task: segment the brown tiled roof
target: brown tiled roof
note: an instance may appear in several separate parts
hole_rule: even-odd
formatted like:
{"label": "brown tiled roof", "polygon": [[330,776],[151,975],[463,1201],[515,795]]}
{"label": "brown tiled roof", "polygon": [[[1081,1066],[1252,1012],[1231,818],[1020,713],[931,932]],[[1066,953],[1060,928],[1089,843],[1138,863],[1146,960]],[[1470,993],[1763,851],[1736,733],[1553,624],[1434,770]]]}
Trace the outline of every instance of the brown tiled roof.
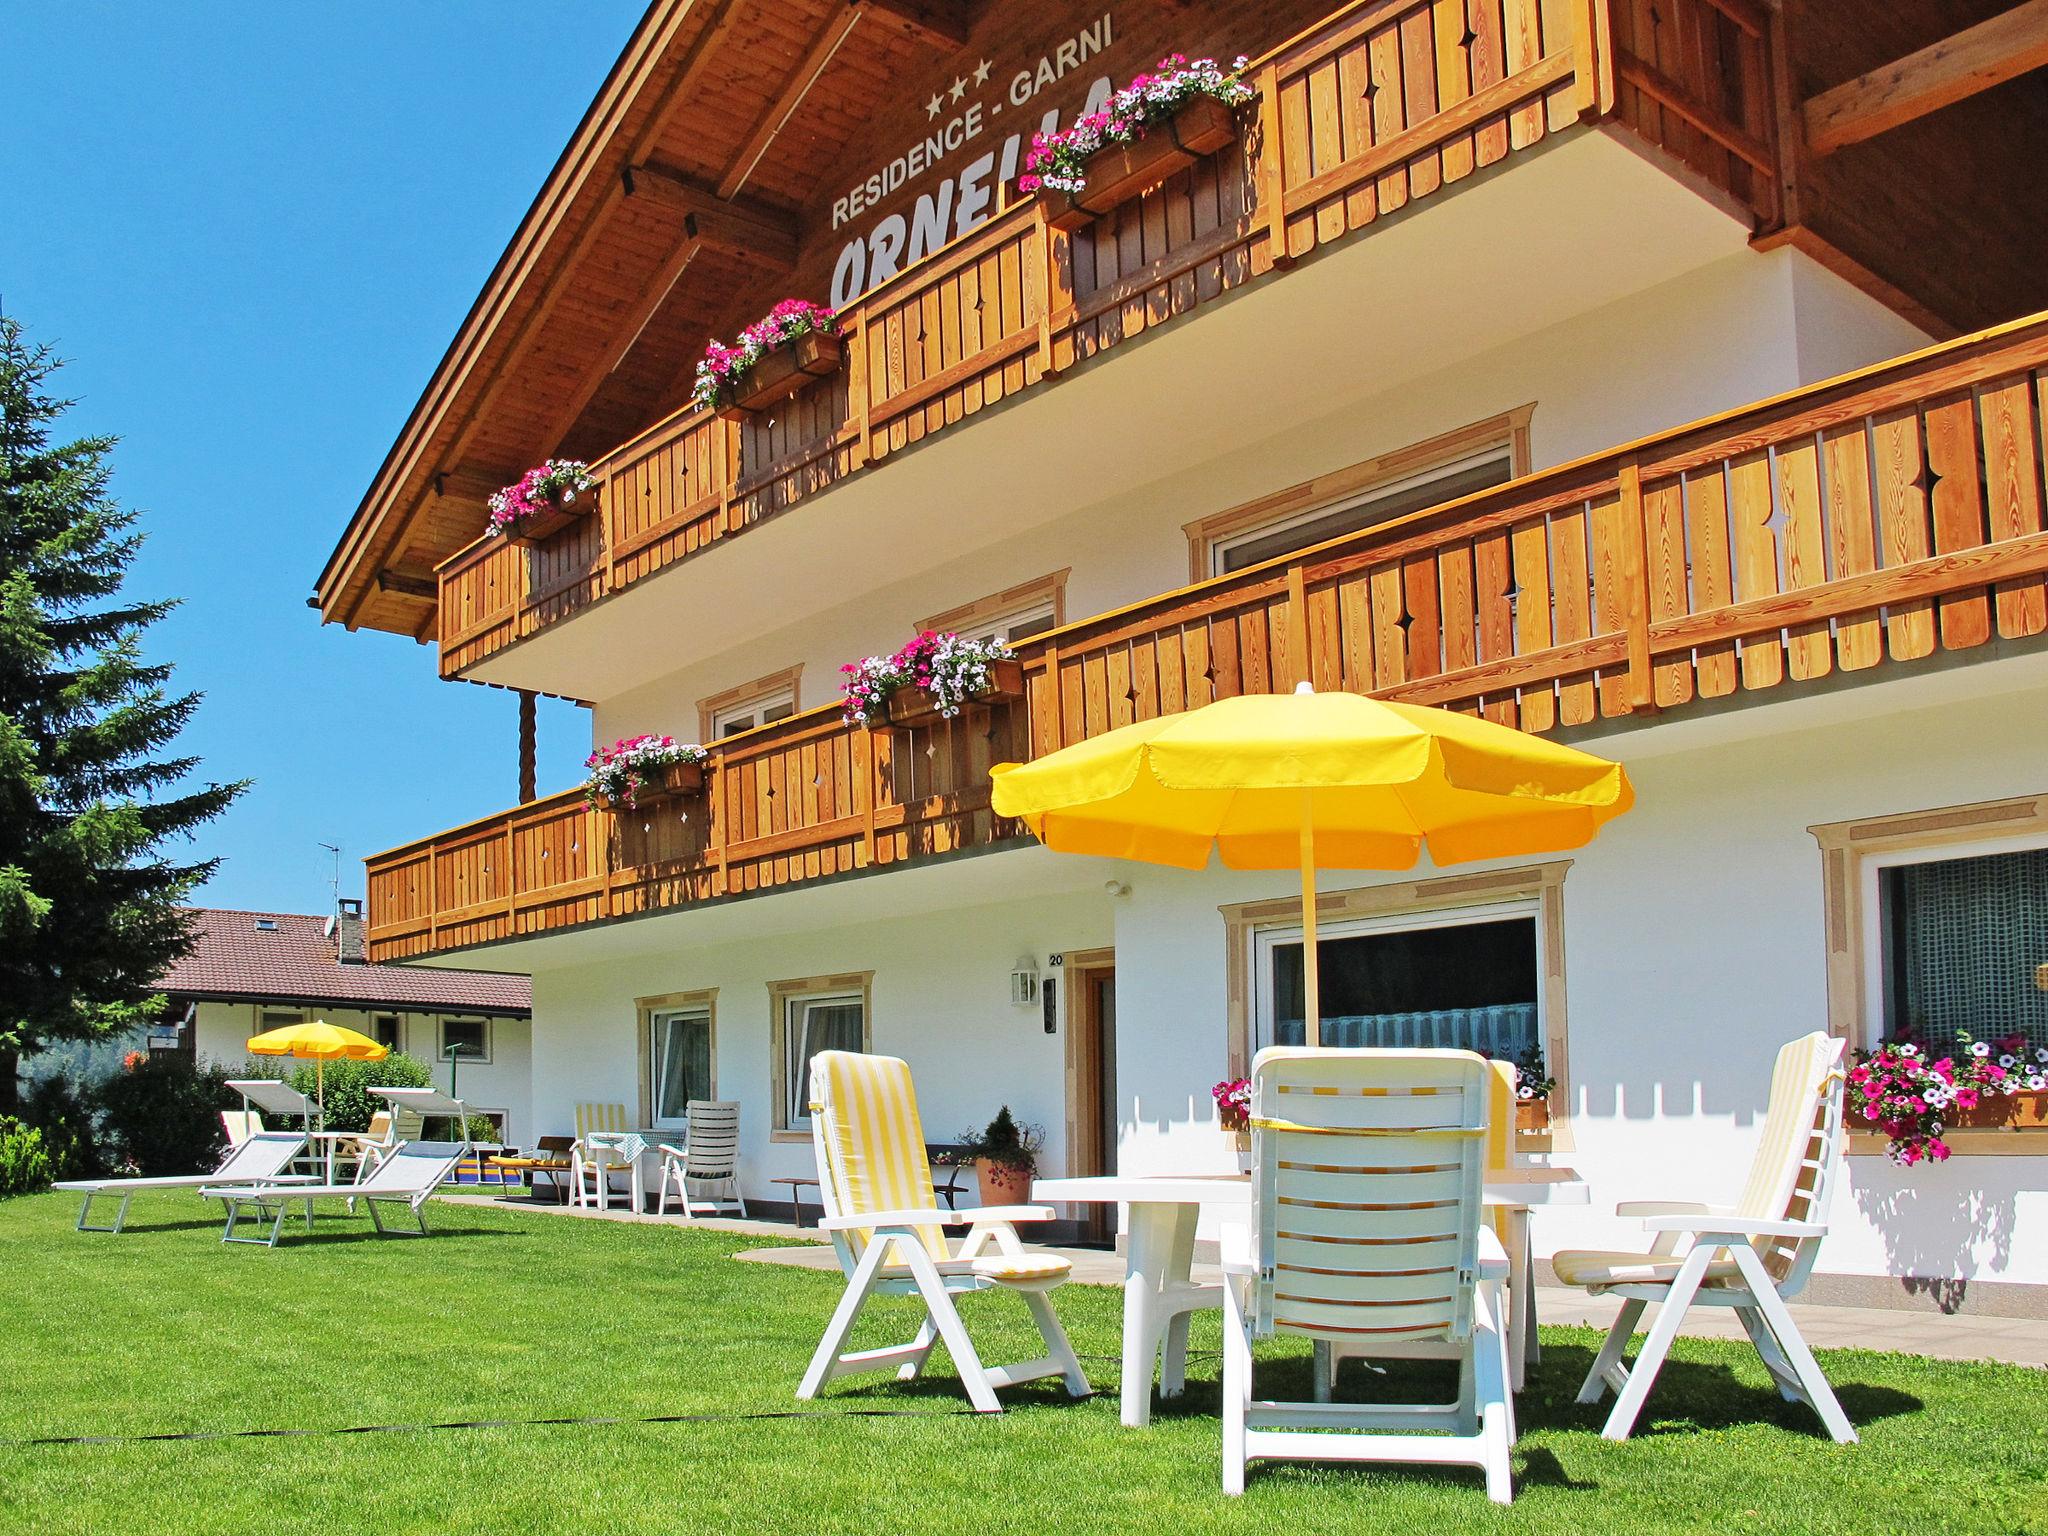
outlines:
{"label": "brown tiled roof", "polygon": [[531,984],[529,976],[341,962],[326,918],[314,915],[194,908],[194,948],[174,964],[160,984],[169,995],[186,998],[484,1013],[502,1016],[531,1016]]}

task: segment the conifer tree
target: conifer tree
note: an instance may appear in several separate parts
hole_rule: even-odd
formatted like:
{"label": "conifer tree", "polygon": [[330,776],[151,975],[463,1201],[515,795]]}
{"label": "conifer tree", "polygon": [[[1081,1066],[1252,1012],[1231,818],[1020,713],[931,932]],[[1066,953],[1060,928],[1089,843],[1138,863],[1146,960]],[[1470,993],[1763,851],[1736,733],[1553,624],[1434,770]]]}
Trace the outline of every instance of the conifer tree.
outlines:
{"label": "conifer tree", "polygon": [[16,321],[0,317],[0,1114],[15,1108],[19,1057],[48,1041],[116,1035],[154,1017],[163,1004],[156,982],[190,943],[181,904],[218,861],[182,861],[165,848],[221,814],[245,786],[195,783],[196,758],[168,754],[200,697],[170,692],[171,666],[143,660],[141,636],[176,603],[132,600],[121,589],[141,541],[135,516],[109,496],[111,437],[89,436],[52,444],[53,428],[71,404],[46,387],[59,364],[46,347],[28,343]]}

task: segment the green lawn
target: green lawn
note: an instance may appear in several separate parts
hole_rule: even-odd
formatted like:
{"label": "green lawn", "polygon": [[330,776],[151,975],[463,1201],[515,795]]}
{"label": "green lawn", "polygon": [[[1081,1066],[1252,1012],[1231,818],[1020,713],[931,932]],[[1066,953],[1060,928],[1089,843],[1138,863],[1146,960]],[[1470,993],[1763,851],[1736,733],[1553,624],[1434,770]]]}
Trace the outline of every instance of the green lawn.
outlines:
{"label": "green lawn", "polygon": [[[1015,1390],[1003,1417],[969,1416],[941,1353],[927,1382],[906,1389],[879,1377],[836,1385],[823,1404],[797,1405],[792,1389],[839,1289],[838,1276],[732,1261],[748,1240],[717,1233],[560,1219],[523,1210],[440,1206],[428,1241],[373,1240],[366,1219],[335,1217],[325,1238],[229,1249],[194,1195],[139,1198],[122,1236],[74,1234],[69,1197],[0,1201],[0,1266],[10,1295],[0,1404],[0,1531],[51,1533],[525,1532],[862,1531],[1206,1530],[1635,1533],[1650,1532],[2048,1532],[2048,1373],[1858,1352],[1822,1356],[1863,1444],[1839,1449],[1770,1391],[1753,1357],[1729,1345],[1681,1344],[1634,1442],[1612,1447],[1598,1439],[1599,1413],[1570,1402],[1595,1340],[1583,1330],[1545,1330],[1546,1355],[1522,1400],[1516,1505],[1503,1512],[1486,1503],[1476,1473],[1258,1466],[1241,1503],[1218,1491],[1217,1317],[1199,1319],[1189,1395],[1141,1432],[1119,1428],[1115,1402],[1118,1292],[1072,1285],[1056,1299],[1101,1396],[1073,1403],[1053,1383]],[[1037,1339],[1014,1298],[969,1297],[965,1311],[990,1359],[1024,1358]],[[1306,1350],[1281,1344],[1261,1352],[1274,1376],[1306,1381]],[[907,1302],[862,1344],[915,1325]],[[26,1445],[48,1436],[110,1437],[102,1443]],[[217,1437],[147,1441],[170,1431]]]}

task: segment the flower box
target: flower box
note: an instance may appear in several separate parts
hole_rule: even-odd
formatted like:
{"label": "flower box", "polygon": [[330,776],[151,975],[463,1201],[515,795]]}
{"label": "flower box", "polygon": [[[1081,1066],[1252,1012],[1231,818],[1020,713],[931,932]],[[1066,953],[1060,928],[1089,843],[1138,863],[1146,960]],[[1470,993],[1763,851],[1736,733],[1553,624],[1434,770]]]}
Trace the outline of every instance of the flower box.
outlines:
{"label": "flower box", "polygon": [[1518,1099],[1515,1104],[1515,1127],[1517,1134],[1529,1135],[1547,1132],[1550,1126],[1550,1104],[1547,1096],[1539,1096],[1529,1099]]}
{"label": "flower box", "polygon": [[552,502],[542,511],[528,515],[504,536],[512,543],[524,547],[533,547],[567,530],[592,510],[595,502],[579,498],[577,502],[570,503]]}
{"label": "flower box", "polygon": [[843,341],[839,334],[812,330],[774,348],[733,381],[731,402],[720,406],[716,414],[725,419],[744,421],[760,410],[783,401],[814,380],[831,375],[840,368],[843,358]]}
{"label": "flower box", "polygon": [[681,762],[664,765],[653,778],[642,783],[632,806],[626,806],[624,796],[600,792],[600,802],[615,814],[628,814],[646,810],[652,806],[702,794],[705,787],[704,766],[703,762]]}
{"label": "flower box", "polygon": [[1153,189],[1197,159],[1220,150],[1239,136],[1235,110],[1212,96],[1195,97],[1165,122],[1154,125],[1135,142],[1108,144],[1086,159],[1087,188],[1081,193],[1048,194],[1048,222],[1054,230],[1070,232]]}
{"label": "flower box", "polygon": [[[934,725],[948,718],[931,690],[905,685],[891,693],[888,699],[888,722],[892,727],[905,728]],[[1015,659],[996,659],[989,664],[990,680],[988,686],[971,695],[970,702],[983,705],[1022,698],[1024,691],[1022,664]]]}
{"label": "flower box", "polygon": [[489,530],[515,544],[531,547],[557,535],[596,509],[598,485],[584,462],[572,460],[550,460],[490,496]]}
{"label": "flower box", "polygon": [[2011,1094],[1984,1094],[1972,1108],[1953,1106],[1947,1111],[1947,1122],[1951,1128],[2020,1128],[2048,1126],[2048,1091],[2023,1091]]}

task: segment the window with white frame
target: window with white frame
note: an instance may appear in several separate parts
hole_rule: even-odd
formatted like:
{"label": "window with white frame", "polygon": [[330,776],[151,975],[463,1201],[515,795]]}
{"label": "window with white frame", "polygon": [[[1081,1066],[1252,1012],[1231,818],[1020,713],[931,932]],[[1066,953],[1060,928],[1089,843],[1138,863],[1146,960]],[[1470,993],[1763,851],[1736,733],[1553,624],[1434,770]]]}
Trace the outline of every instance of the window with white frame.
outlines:
{"label": "window with white frame", "polygon": [[461,1018],[443,1018],[441,1022],[438,1054],[441,1059],[449,1059],[451,1052],[458,1053],[462,1064],[488,1063],[491,1058],[491,1045],[489,1021],[485,1019]]}
{"label": "window with white frame", "polygon": [[[1320,1039],[1325,1047],[1466,1048],[1496,1059],[1517,1060],[1544,1041],[1539,898],[1432,911],[1411,911],[1319,923]],[[1305,1043],[1303,935],[1299,922],[1258,928],[1254,940],[1254,1047]]]}
{"label": "window with white frame", "polygon": [[710,711],[708,736],[711,740],[721,740],[790,716],[796,712],[796,699],[793,687],[785,685],[746,699],[725,703]]}
{"label": "window with white frame", "polygon": [[782,1129],[807,1130],[810,1122],[810,1066],[813,1056],[825,1050],[866,1051],[868,1031],[866,990],[855,987],[813,991],[778,991],[777,1048],[780,1075],[777,1123]]}
{"label": "window with white frame", "polygon": [[1219,576],[1506,482],[1514,476],[1513,451],[1507,441],[1372,487],[1332,504],[1217,538],[1210,545],[1210,575]]}
{"label": "window with white frame", "polygon": [[1047,595],[1042,598],[962,625],[957,632],[971,640],[1000,640],[1006,643],[1014,643],[1051,629],[1056,626],[1056,609],[1054,597]]}
{"label": "window with white frame", "polygon": [[684,1007],[657,1007],[647,1010],[648,1103],[653,1124],[658,1127],[686,1126],[689,1101],[715,1099],[712,1015],[709,1006],[695,1005]]}
{"label": "window with white frame", "polygon": [[2038,1073],[2045,1064],[2035,1055],[2048,1047],[2048,844],[2036,838],[1876,853],[1865,857],[1864,937],[1866,1044],[1885,1038],[1911,1038],[1935,1047],[1953,1047],[1959,1035],[1993,1044],[2021,1040],[2020,1059]]}

